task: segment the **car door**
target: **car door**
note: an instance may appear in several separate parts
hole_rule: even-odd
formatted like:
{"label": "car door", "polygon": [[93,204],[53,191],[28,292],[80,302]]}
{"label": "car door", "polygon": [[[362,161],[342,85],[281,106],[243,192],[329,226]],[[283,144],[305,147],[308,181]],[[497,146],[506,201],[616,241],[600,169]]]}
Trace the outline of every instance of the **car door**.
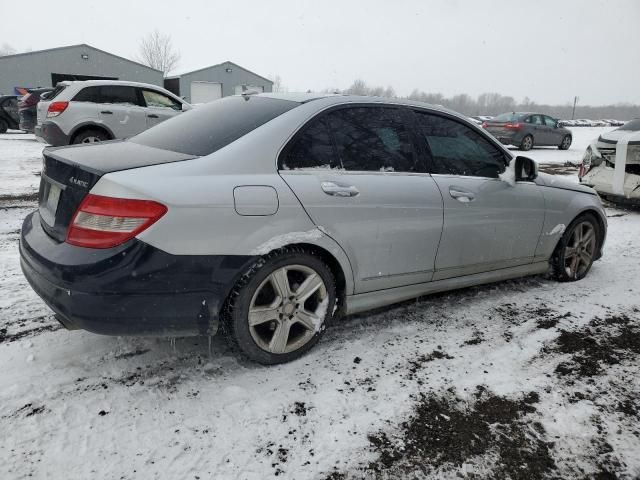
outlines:
{"label": "car door", "polygon": [[434,263],[442,228],[442,197],[433,179],[425,171],[424,162],[416,150],[412,131],[407,124],[407,111],[401,108],[352,106],[338,108],[314,118],[295,136],[280,155],[279,168],[282,177],[292,189],[315,224],[340,244],[349,258],[353,270],[356,293],[366,292],[431,281],[433,275]]}
{"label": "car door", "polygon": [[146,115],[147,129],[179,114],[182,110],[182,104],[176,100],[160,92],[150,89],[141,89],[142,94],[146,109]]}
{"label": "car door", "polygon": [[99,87],[98,115],[101,122],[109,128],[116,138],[127,138],[135,135],[147,129],[146,112],[141,99],[135,87],[131,86],[117,85],[104,85]]}
{"label": "car door", "polygon": [[432,112],[416,111],[418,130],[429,153],[429,169],[442,194],[444,201],[444,221],[442,237],[436,257],[434,280],[473,274],[532,262],[544,219],[544,199],[540,189],[534,182],[510,182],[499,179],[499,174],[504,171],[509,158],[506,153],[486,136],[455,118]]}
{"label": "car door", "polygon": [[525,119],[525,123],[529,125],[528,131],[534,138],[534,146],[538,146],[547,145],[547,133],[546,133],[542,115],[534,114]]}
{"label": "car door", "polygon": [[558,128],[557,120],[556,120],[549,116],[543,115],[543,120],[545,127],[545,131],[546,139],[545,144],[552,146],[557,146],[561,144],[564,135],[560,128]]}

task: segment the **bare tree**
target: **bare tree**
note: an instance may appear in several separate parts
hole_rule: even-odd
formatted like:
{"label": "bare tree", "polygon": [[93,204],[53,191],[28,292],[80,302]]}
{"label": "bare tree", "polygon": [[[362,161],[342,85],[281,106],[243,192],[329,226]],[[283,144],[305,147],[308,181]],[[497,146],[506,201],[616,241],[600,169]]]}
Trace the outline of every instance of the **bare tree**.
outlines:
{"label": "bare tree", "polygon": [[272,91],[275,93],[280,93],[287,92],[287,87],[283,85],[282,79],[279,75],[275,74],[277,75],[271,75],[267,77],[267,78],[273,82]]}
{"label": "bare tree", "polygon": [[16,53],[16,51],[11,45],[7,43],[3,43],[1,47],[0,48],[0,56],[3,56],[12,55]]}
{"label": "bare tree", "polygon": [[164,34],[157,30],[148,34],[141,40],[140,44],[139,53],[137,59],[142,63],[152,68],[162,71],[165,76],[176,67],[180,59],[180,54],[174,49],[170,35]]}

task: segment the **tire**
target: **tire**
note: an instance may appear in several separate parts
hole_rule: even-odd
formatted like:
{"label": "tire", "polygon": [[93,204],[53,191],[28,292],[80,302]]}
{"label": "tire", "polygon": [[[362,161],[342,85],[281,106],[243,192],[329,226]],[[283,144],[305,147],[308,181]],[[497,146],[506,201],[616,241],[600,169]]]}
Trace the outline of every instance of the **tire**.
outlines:
{"label": "tire", "polygon": [[534,144],[534,140],[532,135],[526,135],[522,140],[520,144],[519,149],[524,151],[528,151],[532,149]]}
{"label": "tire", "polygon": [[[278,250],[262,258],[249,268],[235,287],[226,304],[223,323],[228,340],[250,360],[267,365],[287,362],[302,356],[319,341],[327,324],[332,319],[336,304],[336,289],[334,277],[330,269],[318,256],[299,248],[292,247]],[[256,323],[250,325],[251,316]]]}
{"label": "tire", "polygon": [[[588,213],[577,216],[565,231],[557,246],[551,261],[553,276],[558,280],[563,282],[578,281],[585,277],[589,271],[600,247],[601,235],[600,226],[594,215]],[[577,253],[569,255],[573,251]]]}
{"label": "tire", "polygon": [[570,148],[572,141],[572,137],[569,135],[565,135],[561,143],[558,147],[561,150],[567,150]]}
{"label": "tire", "polygon": [[73,140],[73,144],[92,143],[96,143],[112,139],[105,131],[97,129],[89,129],[81,132],[75,136]]}
{"label": "tire", "polygon": [[6,121],[2,119],[0,119],[0,134],[6,133],[8,129],[8,125]]}

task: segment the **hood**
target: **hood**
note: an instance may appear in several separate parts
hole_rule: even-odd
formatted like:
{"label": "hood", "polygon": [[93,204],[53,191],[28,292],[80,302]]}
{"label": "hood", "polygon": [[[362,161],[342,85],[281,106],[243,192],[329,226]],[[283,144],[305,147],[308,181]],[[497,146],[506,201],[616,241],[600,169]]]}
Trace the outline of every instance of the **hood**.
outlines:
{"label": "hood", "polygon": [[537,179],[542,182],[545,187],[555,188],[596,195],[596,191],[590,187],[572,181],[562,176],[548,174],[546,173],[539,173]]}
{"label": "hood", "polygon": [[627,140],[629,145],[640,144],[640,131],[625,130],[617,129],[603,134],[598,138],[597,143],[605,145],[617,144],[619,141],[624,139]]}

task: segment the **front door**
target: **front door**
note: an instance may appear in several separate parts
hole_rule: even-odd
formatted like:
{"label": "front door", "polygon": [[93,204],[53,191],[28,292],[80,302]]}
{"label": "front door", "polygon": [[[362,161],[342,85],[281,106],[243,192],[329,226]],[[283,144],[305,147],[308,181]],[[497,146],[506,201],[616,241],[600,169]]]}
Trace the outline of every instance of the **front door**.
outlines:
{"label": "front door", "polygon": [[444,198],[444,221],[442,237],[436,259],[434,280],[454,277],[532,263],[544,220],[544,200],[539,187],[531,182],[519,182],[502,180],[498,177],[505,169],[508,158],[505,153],[485,136],[455,119],[431,113],[416,111],[418,127],[430,155],[430,168]]}
{"label": "front door", "polygon": [[143,98],[146,105],[146,109],[147,127],[150,128],[178,114],[182,111],[182,105],[176,100],[160,92],[148,89],[143,89],[142,92]]}
{"label": "front door", "polygon": [[366,107],[353,106],[332,111],[313,119],[303,128],[283,151],[279,160],[280,173],[299,199],[315,224],[340,244],[349,257],[354,274],[356,293],[360,293],[430,281],[433,275],[435,257],[442,229],[442,196],[415,150],[407,123],[407,111],[400,108]]}

